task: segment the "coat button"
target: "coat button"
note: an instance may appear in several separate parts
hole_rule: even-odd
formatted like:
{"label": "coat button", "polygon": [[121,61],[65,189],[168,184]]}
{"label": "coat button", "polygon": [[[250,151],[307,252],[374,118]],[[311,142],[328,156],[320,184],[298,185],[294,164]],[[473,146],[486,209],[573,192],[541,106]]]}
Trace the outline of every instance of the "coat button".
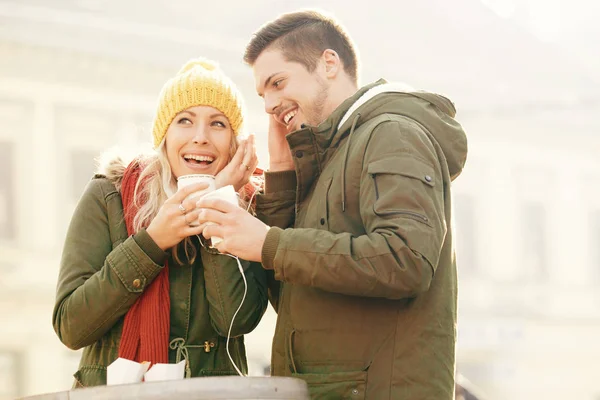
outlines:
{"label": "coat button", "polygon": [[357,389],[352,389],[352,393],[353,395],[357,395],[359,394],[359,390]]}
{"label": "coat button", "polygon": [[428,175],[425,175],[424,179],[428,182],[431,182],[432,181],[432,177]]}
{"label": "coat button", "polygon": [[325,219],[323,218],[320,219],[320,224],[323,225],[325,224]]}
{"label": "coat button", "polygon": [[296,150],[296,154],[295,152],[297,158],[302,158],[303,156],[303,151],[299,150],[297,152]]}
{"label": "coat button", "polygon": [[139,288],[141,286],[141,282],[140,279],[135,279],[132,283],[134,288]]}

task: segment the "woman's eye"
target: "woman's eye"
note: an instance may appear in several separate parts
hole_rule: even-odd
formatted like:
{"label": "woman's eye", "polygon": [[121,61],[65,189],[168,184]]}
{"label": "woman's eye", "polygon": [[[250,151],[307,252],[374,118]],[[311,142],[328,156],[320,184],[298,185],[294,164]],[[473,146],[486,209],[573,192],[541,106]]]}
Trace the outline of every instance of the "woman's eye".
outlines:
{"label": "woman's eye", "polygon": [[284,79],[281,79],[276,81],[273,83],[273,85],[276,89],[277,88],[278,88],[283,80]]}
{"label": "woman's eye", "polygon": [[225,123],[224,123],[220,121],[213,121],[212,125],[214,126],[218,126],[219,127],[224,128],[226,127]]}
{"label": "woman's eye", "polygon": [[185,117],[178,119],[178,124],[190,124],[192,123],[191,120]]}

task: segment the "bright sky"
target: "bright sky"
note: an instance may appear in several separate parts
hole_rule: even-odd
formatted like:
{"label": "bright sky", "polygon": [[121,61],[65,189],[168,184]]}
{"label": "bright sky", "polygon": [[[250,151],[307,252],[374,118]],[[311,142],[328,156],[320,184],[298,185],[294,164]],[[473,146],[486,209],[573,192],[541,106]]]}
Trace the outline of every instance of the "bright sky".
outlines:
{"label": "bright sky", "polygon": [[[519,19],[521,23],[525,23],[530,30],[540,39],[546,41],[555,41],[561,34],[563,21],[561,17],[561,0],[480,0],[487,6],[497,14],[504,18],[515,18]],[[521,20],[524,16],[526,20]]]}

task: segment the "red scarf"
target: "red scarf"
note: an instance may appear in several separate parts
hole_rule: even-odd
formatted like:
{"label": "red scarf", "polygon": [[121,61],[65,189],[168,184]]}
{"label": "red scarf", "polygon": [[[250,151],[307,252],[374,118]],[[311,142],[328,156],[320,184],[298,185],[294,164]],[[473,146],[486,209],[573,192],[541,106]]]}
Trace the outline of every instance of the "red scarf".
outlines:
{"label": "red scarf", "polygon": [[[152,364],[159,363],[168,363],[170,324],[169,264],[165,262],[164,268],[131,307],[125,316],[122,334],[120,342],[118,356],[138,362],[148,361]],[[138,160],[134,160],[125,170],[121,186],[121,193],[126,226],[128,235],[134,235],[133,220],[138,210],[134,203],[134,191],[142,169]],[[251,183],[247,183],[240,194],[248,200],[253,196],[253,204],[256,200],[254,193],[258,188]],[[263,170],[257,168],[253,176],[262,176]]]}
{"label": "red scarf", "polygon": [[[128,359],[138,362],[148,361],[154,363],[169,363],[170,304],[168,263],[165,261],[165,266],[158,275],[145,289],[141,295],[131,307],[125,316],[122,334],[118,353],[119,357]],[[129,235],[134,235],[133,220],[138,210],[134,203],[134,190],[142,169],[136,159],[125,169],[121,187],[121,194],[127,231]]]}

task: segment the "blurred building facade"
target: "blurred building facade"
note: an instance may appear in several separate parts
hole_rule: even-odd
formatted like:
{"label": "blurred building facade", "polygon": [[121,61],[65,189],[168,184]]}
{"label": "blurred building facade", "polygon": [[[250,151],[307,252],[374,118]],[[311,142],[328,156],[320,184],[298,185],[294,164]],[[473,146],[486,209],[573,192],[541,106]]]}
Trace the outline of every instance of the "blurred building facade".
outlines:
{"label": "blurred building facade", "polygon": [[[406,3],[403,28],[396,27],[398,38],[409,36],[426,24],[429,33],[405,46],[406,52],[389,52],[394,41],[369,46],[377,33],[361,29],[357,14],[332,2],[321,5],[342,17],[358,44],[363,58],[363,83],[381,76],[413,82],[417,87],[444,91],[457,102],[459,119],[469,134],[470,154],[465,171],[454,184],[454,207],[460,280],[458,370],[492,399],[564,399],[598,400],[600,393],[595,363],[600,357],[600,231],[600,135],[598,83],[561,58],[558,53],[485,10],[477,1],[460,0],[461,16],[447,15],[442,1],[431,0],[429,5]],[[255,95],[251,73],[240,61],[246,39],[264,20],[286,10],[268,0],[259,1],[272,10],[268,16],[254,10],[240,11],[236,34],[215,25],[177,22],[191,2],[181,1],[152,13],[146,22],[129,15],[143,4],[133,0],[113,4],[113,15],[96,1],[60,0],[50,8],[40,1],[28,0],[19,3],[0,0],[0,255],[0,399],[69,389],[80,355],[63,347],[52,330],[51,313],[63,239],[73,208],[95,169],[94,158],[114,144],[127,148],[147,142],[156,95],[165,80],[187,59],[201,54],[218,60],[246,95],[249,116],[248,131],[256,132],[258,143],[266,143],[266,125],[260,99]],[[269,363],[274,314],[270,309],[258,329],[247,338],[252,375],[264,374]],[[457,42],[453,48],[436,41],[442,35]],[[159,14],[171,17],[170,23],[158,23],[150,17]],[[374,14],[381,19],[380,33],[387,36],[385,14]],[[258,153],[266,166],[266,145]],[[217,15],[227,7],[222,5],[211,13]],[[285,6],[292,10],[304,4],[296,3]],[[504,56],[517,50],[514,59]]]}

